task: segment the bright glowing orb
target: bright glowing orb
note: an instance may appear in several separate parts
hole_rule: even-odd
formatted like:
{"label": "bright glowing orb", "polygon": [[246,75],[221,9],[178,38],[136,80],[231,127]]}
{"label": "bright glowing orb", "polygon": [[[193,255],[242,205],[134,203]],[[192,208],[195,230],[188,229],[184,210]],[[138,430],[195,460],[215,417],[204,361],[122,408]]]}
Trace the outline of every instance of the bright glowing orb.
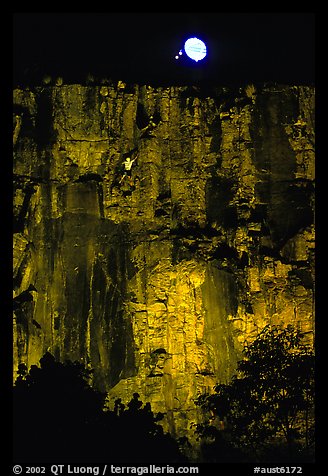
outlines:
{"label": "bright glowing orb", "polygon": [[196,62],[206,57],[207,51],[205,43],[199,39],[195,37],[191,38],[190,38],[185,42],[184,47],[187,56],[194,60]]}

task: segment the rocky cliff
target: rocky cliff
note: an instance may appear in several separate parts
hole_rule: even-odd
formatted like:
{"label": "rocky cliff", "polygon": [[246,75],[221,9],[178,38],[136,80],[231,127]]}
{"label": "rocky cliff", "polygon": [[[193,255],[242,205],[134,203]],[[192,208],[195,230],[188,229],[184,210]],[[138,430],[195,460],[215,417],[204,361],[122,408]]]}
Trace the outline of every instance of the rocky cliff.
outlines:
{"label": "rocky cliff", "polygon": [[[312,341],[314,328],[314,88],[305,86],[262,85],[231,88],[174,87],[166,88],[127,84],[120,82],[95,86],[63,84],[14,90],[14,354],[15,372],[19,363],[36,364],[47,349],[59,360],[78,360],[95,369],[94,384],[109,392],[110,401],[119,396],[125,400],[136,390],[144,402],[150,400],[153,410],[166,412],[165,424],[174,434],[183,435],[199,417],[193,399],[216,383],[229,381],[234,372],[244,344],[251,341],[266,324],[292,324],[303,331]],[[135,158],[129,175],[125,176],[123,162],[128,157]]]}

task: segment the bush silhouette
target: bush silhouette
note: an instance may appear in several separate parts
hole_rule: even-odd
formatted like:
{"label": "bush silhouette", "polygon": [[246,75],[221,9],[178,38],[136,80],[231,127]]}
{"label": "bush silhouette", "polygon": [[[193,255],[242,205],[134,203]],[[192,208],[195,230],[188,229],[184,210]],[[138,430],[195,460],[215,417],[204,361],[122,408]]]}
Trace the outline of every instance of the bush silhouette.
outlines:
{"label": "bush silhouette", "polygon": [[163,418],[162,414],[154,415],[149,403],[144,404],[139,400],[139,396],[136,392],[127,406],[123,405],[119,398],[116,402],[113,410],[104,410],[106,395],[94,389],[90,384],[92,372],[77,362],[57,363],[51,354],[46,353],[40,361],[40,367],[32,366],[29,373],[24,365],[20,365],[19,374],[13,389],[14,431],[14,454],[17,459],[51,462],[65,459],[69,462],[87,460],[94,458],[108,462],[144,462],[148,464],[154,462],[173,463],[185,460],[180,451],[177,443],[169,434],[165,434],[158,422]]}
{"label": "bush silhouette", "polygon": [[[212,459],[216,457],[214,447],[221,449],[224,445],[239,452],[239,459],[251,462],[286,462],[290,461],[309,462],[313,461],[314,445],[314,356],[312,350],[302,343],[302,334],[289,326],[283,328],[266,326],[252,344],[243,348],[244,359],[238,363],[237,374],[230,384],[220,384],[216,386],[212,395],[202,395],[196,400],[196,404],[211,413],[213,420],[197,426],[197,432],[204,442],[203,446]],[[217,451],[217,461],[221,461],[221,454]]]}

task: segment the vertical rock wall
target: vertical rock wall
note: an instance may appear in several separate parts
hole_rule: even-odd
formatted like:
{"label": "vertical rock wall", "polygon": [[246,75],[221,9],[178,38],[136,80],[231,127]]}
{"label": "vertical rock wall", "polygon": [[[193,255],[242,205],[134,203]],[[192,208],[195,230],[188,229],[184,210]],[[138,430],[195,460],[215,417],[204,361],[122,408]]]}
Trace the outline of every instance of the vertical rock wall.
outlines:
{"label": "vertical rock wall", "polygon": [[[233,374],[244,343],[251,341],[266,324],[292,324],[313,338],[314,236],[314,89],[310,87],[271,85],[205,89],[194,87],[155,88],[120,83],[98,86],[65,85],[14,90],[14,353],[15,371],[20,361],[32,366],[48,349],[59,359],[78,360],[95,369],[94,382],[100,389],[109,391],[110,400],[120,397],[130,399],[133,391],[138,391],[143,401],[151,401],[153,410],[166,412],[165,424],[174,433],[183,435],[199,417],[193,401],[198,394],[210,390],[217,381],[227,382]],[[127,156],[137,156],[130,179],[122,179],[122,163]]]}

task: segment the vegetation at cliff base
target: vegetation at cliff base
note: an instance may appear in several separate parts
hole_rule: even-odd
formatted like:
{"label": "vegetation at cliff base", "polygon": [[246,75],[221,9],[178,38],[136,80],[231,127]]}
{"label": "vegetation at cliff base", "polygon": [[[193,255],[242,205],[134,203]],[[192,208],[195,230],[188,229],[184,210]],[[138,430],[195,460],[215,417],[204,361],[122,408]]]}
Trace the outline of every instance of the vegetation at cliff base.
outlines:
{"label": "vegetation at cliff base", "polygon": [[[304,344],[303,334],[289,326],[282,328],[269,326],[264,328],[255,340],[244,348],[242,360],[238,363],[237,372],[230,383],[216,385],[213,393],[199,396],[195,403],[204,413],[204,422],[196,425],[196,433],[199,439],[201,453],[197,462],[214,463],[259,462],[290,464],[312,462],[314,457],[314,356],[312,348]],[[83,461],[93,459],[115,462],[175,464],[190,462],[186,456],[192,452],[188,440],[183,447],[183,438],[176,439],[164,431],[160,423],[164,415],[160,413],[154,414],[149,403],[144,404],[137,393],[133,394],[129,403],[125,405],[120,398],[116,400],[113,409],[106,408],[106,393],[100,392],[92,386],[92,372],[77,362],[58,363],[51,354],[46,353],[40,361],[40,366],[31,365],[30,371],[21,363],[13,390],[14,416],[14,457],[23,460],[53,462],[55,457],[65,461]]]}
{"label": "vegetation at cliff base", "polygon": [[196,400],[196,404],[210,414],[210,418],[203,424],[197,425],[196,431],[202,443],[203,460],[214,462],[232,461],[255,462],[312,462],[314,457],[314,354],[310,347],[304,344],[302,334],[290,326],[283,328],[267,326],[252,343],[244,347],[243,358],[238,364],[237,373],[229,384],[218,384],[211,395],[202,395]]}
{"label": "vegetation at cliff base", "polygon": [[163,414],[154,414],[149,403],[144,404],[140,401],[138,393],[134,393],[130,402],[125,406],[119,398],[115,403],[113,410],[105,410],[106,393],[98,392],[90,383],[92,372],[79,363],[68,361],[64,363],[57,362],[51,354],[46,353],[40,361],[40,367],[33,365],[28,372],[25,365],[20,365],[18,377],[13,388],[14,431],[14,458],[42,462],[60,460],[69,461],[82,461],[95,458],[113,462],[176,463],[185,461],[177,442],[168,434],[164,433],[162,426],[157,423],[163,418]]}

